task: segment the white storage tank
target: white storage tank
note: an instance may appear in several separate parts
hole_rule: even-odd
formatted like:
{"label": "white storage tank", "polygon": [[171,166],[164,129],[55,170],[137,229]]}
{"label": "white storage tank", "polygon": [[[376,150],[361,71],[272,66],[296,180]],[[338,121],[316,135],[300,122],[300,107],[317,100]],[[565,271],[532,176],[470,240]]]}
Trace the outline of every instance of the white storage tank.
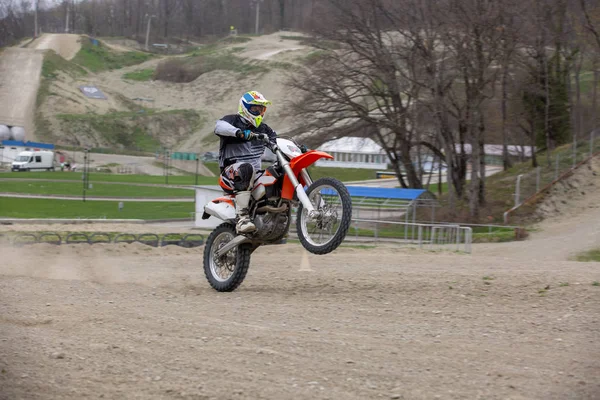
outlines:
{"label": "white storage tank", "polygon": [[0,125],[0,141],[6,140],[10,140],[11,136],[11,132],[10,128],[7,127],[9,126],[4,125]]}
{"label": "white storage tank", "polygon": [[11,131],[13,140],[20,141],[24,141],[25,139],[25,130],[23,127],[15,126],[11,128]]}

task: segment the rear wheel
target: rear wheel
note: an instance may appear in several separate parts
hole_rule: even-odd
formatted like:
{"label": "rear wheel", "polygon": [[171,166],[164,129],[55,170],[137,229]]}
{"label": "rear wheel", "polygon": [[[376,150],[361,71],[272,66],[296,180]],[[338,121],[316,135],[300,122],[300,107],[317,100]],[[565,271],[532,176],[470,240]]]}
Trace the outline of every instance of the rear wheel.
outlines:
{"label": "rear wheel", "polygon": [[303,246],[313,254],[326,254],[336,249],[344,239],[350,226],[352,211],[351,198],[346,187],[339,180],[332,178],[321,178],[311,184],[306,193],[315,210],[314,214],[310,215],[301,202],[298,209],[296,225],[299,239]]}
{"label": "rear wheel", "polygon": [[204,269],[205,275],[211,287],[220,292],[229,292],[235,290],[244,280],[248,270],[250,262],[250,257],[252,250],[252,246],[246,243],[238,246],[220,257],[216,256],[216,251],[232,240],[237,236],[234,225],[227,223],[220,225],[211,233],[207,239],[204,251]]}

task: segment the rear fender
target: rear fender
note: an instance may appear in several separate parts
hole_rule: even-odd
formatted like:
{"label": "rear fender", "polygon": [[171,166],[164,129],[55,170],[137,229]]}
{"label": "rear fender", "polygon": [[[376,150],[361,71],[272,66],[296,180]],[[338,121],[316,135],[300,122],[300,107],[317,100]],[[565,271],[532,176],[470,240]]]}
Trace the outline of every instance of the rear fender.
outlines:
{"label": "rear fender", "polygon": [[224,196],[213,200],[205,205],[203,214],[202,219],[207,219],[211,216],[218,218],[225,221],[237,218],[236,217],[235,208],[233,200],[233,197],[228,196]]}
{"label": "rear fender", "polygon": [[[335,158],[328,153],[316,150],[311,150],[290,160],[290,166],[295,175],[302,186],[306,186],[306,183],[300,173],[303,169],[308,167],[321,158],[331,159]],[[295,188],[287,175],[284,176],[282,191],[282,198],[290,200],[293,199]]]}

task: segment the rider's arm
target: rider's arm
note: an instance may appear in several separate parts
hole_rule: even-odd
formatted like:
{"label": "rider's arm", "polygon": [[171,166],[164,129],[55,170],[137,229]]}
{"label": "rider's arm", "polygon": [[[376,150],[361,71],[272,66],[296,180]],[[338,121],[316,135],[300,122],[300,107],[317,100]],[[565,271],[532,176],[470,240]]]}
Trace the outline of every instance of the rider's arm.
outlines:
{"label": "rider's arm", "polygon": [[228,122],[222,119],[216,122],[215,130],[214,133],[219,136],[230,137],[236,137],[237,132],[240,131],[240,130]]}

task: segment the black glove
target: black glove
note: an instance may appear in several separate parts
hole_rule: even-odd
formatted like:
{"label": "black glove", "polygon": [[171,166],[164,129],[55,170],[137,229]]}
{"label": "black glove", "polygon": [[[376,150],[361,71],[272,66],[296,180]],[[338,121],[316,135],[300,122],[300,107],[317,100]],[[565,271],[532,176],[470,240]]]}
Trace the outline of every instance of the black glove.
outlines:
{"label": "black glove", "polygon": [[300,149],[302,153],[306,153],[308,150],[307,146],[303,144],[301,144],[300,146],[299,144],[299,149]]}
{"label": "black glove", "polygon": [[241,131],[243,130],[238,130],[236,134],[237,137],[241,139],[249,140],[253,140],[257,137],[256,136],[252,131],[247,129],[248,130]]}

